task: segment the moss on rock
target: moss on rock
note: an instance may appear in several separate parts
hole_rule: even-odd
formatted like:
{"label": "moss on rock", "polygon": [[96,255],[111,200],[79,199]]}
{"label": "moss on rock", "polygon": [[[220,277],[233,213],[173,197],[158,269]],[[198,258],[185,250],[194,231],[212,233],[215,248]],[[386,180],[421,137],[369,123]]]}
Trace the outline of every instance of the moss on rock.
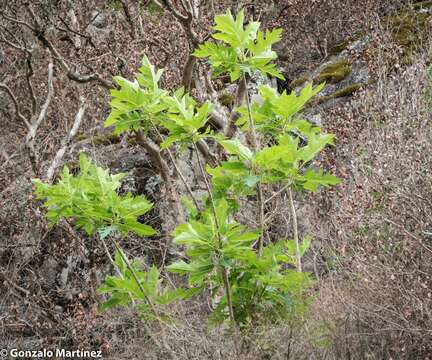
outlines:
{"label": "moss on rock", "polygon": [[343,51],[348,48],[348,46],[354,43],[354,42],[363,38],[367,35],[367,32],[363,31],[359,31],[353,35],[348,38],[333,45],[328,51],[329,55],[337,55],[341,53]]}
{"label": "moss on rock", "polygon": [[328,95],[317,98],[316,101],[317,104],[321,104],[330,100],[333,99],[339,98],[351,95],[355,92],[362,88],[365,84],[363,83],[355,83],[342,88]]}
{"label": "moss on rock", "polygon": [[[401,11],[393,15],[387,16],[384,23],[387,25],[392,35],[395,42],[399,45],[406,47],[416,46],[424,40],[427,35],[426,26],[428,22],[431,18],[431,14],[423,12],[415,11],[410,9]],[[432,7],[432,1],[428,2],[424,2],[416,4],[417,9],[420,9],[428,3]]]}
{"label": "moss on rock", "polygon": [[340,53],[348,47],[352,41],[351,39],[347,39],[336,44],[332,47],[330,48],[329,53],[331,55],[336,55]]}
{"label": "moss on rock", "polygon": [[112,133],[107,133],[109,134],[104,134],[96,136],[94,136],[91,140],[94,145],[109,145],[119,143],[121,139],[119,135]]}
{"label": "moss on rock", "polygon": [[99,135],[93,136],[83,133],[79,134],[75,137],[76,142],[77,141],[82,141],[87,140],[93,144],[94,145],[109,145],[119,143],[121,139],[119,135],[112,133],[107,133]]}
{"label": "moss on rock", "polygon": [[305,75],[302,75],[292,81],[291,80],[290,87],[291,89],[295,89],[297,87],[302,85],[306,82],[309,81],[309,77]]}
{"label": "moss on rock", "polygon": [[413,5],[414,10],[412,9],[404,10],[392,15],[386,17],[384,23],[390,31],[394,41],[397,45],[401,46],[403,50],[400,61],[402,65],[410,65],[417,51],[427,41],[428,33],[427,28],[428,22],[432,20],[432,16],[430,13],[417,11],[424,8],[432,7],[432,1],[424,1]]}
{"label": "moss on rock", "polygon": [[326,65],[317,76],[313,79],[315,83],[320,83],[324,82],[331,83],[338,83],[344,79],[352,72],[352,68],[347,59],[343,58],[333,63]]}

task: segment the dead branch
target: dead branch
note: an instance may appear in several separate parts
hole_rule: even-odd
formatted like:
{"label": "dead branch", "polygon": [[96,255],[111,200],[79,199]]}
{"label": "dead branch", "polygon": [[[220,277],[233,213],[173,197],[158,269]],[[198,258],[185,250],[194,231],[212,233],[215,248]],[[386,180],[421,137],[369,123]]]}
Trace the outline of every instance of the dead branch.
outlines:
{"label": "dead branch", "polygon": [[29,155],[31,163],[33,168],[33,171],[36,175],[38,172],[38,157],[35,148],[35,141],[36,133],[39,127],[44,120],[49,106],[51,102],[52,98],[54,94],[53,79],[53,64],[51,60],[48,66],[48,93],[44,105],[43,105],[39,114],[36,118],[35,114],[32,119],[30,127],[28,133],[27,133],[25,142],[26,146],[29,151]]}
{"label": "dead branch", "polygon": [[205,141],[203,140],[199,140],[196,145],[200,152],[203,156],[206,162],[212,166],[216,166],[217,162],[217,158],[215,154],[211,152],[209,147]]}
{"label": "dead branch", "polygon": [[27,28],[34,33],[37,32],[38,29],[37,29],[29,24],[29,23],[22,20],[17,19],[12,17],[8,15],[3,11],[1,11],[0,14],[1,15],[7,20],[13,22],[13,23],[21,25]]}
{"label": "dead branch", "polygon": [[166,162],[161,155],[161,151],[160,147],[149,138],[144,136],[143,131],[136,131],[135,136],[137,141],[147,152],[153,165],[157,168],[163,180],[164,180],[166,189],[173,207],[173,210],[171,214],[175,223],[182,223],[185,219],[179,196],[175,188],[170,174],[170,170]]}
{"label": "dead branch", "polygon": [[20,119],[24,124],[29,131],[31,127],[31,126],[29,122],[24,116],[21,112],[20,107],[17,100],[15,96],[11,90],[6,84],[2,83],[0,83],[0,89],[2,89],[7,92],[10,98],[11,98],[15,108],[15,113],[16,117]]}
{"label": "dead branch", "polygon": [[191,54],[190,54],[186,63],[183,69],[182,78],[182,83],[183,87],[187,90],[190,90],[191,88],[192,81],[194,68],[197,61],[197,58]]}
{"label": "dead branch", "polygon": [[[191,50],[195,48],[199,45],[200,41],[195,31],[193,30],[192,25],[193,20],[198,16],[198,10],[197,12],[190,2],[191,1],[181,0],[182,9],[187,13],[184,15],[176,8],[171,0],[153,0],[154,3],[162,8],[164,8],[170,12],[178,21],[184,30],[188,38],[188,42],[190,43]],[[182,83],[185,89],[189,90],[191,86],[194,68],[196,63],[196,58],[191,54],[188,59],[183,69]]]}
{"label": "dead branch", "polygon": [[96,46],[93,41],[92,38],[92,36],[84,34],[76,30],[72,29],[68,23],[61,17],[59,17],[59,19],[63,24],[65,27],[66,28],[59,27],[61,26],[56,26],[57,29],[65,33],[70,32],[74,34],[87,40],[90,45],[94,48],[96,48]]}
{"label": "dead branch", "polygon": [[6,273],[2,272],[0,272],[0,278],[3,283],[6,283],[17,290],[25,296],[29,296],[30,294],[31,293],[27,290],[21,287],[10,280],[8,275]]}
{"label": "dead branch", "polygon": [[[7,27],[2,26],[2,30],[0,33],[0,42],[2,42],[17,50],[27,53],[30,53],[30,50],[18,44],[19,42],[15,35],[6,28]],[[15,42],[9,40],[5,37],[4,33],[8,33],[10,35],[9,36],[13,37],[16,42]]]}
{"label": "dead branch", "polygon": [[32,56],[30,52],[26,60],[27,65],[26,80],[29,90],[32,101],[32,114],[33,116],[36,112],[37,106],[37,101],[33,87],[31,79],[34,74],[34,72],[31,60]]}
{"label": "dead branch", "polygon": [[46,117],[46,113],[53,96],[54,92],[53,81],[53,64],[51,60],[48,66],[48,81],[47,79],[48,87],[48,93],[44,105],[43,105],[39,114],[37,118],[33,117],[29,131],[26,137],[26,143],[29,143],[33,141],[36,135],[37,130]]}
{"label": "dead branch", "polygon": [[97,82],[104,87],[110,89],[116,87],[112,83],[102,78],[98,73],[94,73],[82,75],[77,72],[72,70],[69,65],[49,40],[45,37],[43,33],[39,33],[38,36],[39,39],[50,52],[55,60],[59,63],[60,67],[66,72],[68,78],[79,83],[85,83],[93,81]]}
{"label": "dead branch", "polygon": [[[72,69],[61,54],[59,52],[45,34],[45,29],[41,25],[38,18],[29,4],[27,4],[26,8],[34,22],[34,25],[30,25],[28,22],[14,18],[0,11],[0,14],[6,19],[14,23],[24,26],[30,30],[31,30],[34,35],[51,54],[54,59],[58,62],[60,66],[67,74],[68,78],[79,83],[83,83],[95,81],[102,85],[104,87],[109,89],[115,87],[112,83],[102,78],[98,73],[84,74],[80,74]],[[4,42],[4,37],[2,39]]]}
{"label": "dead branch", "polygon": [[132,18],[129,6],[129,1],[127,0],[120,0],[126,19],[130,26],[131,30],[131,35],[134,40],[136,37],[136,31],[134,22]]}
{"label": "dead branch", "polygon": [[57,168],[59,167],[67,148],[69,144],[76,134],[82,122],[83,117],[85,112],[86,106],[84,103],[80,107],[77,113],[72,127],[70,131],[64,139],[63,139],[61,147],[57,152],[55,157],[47,172],[46,177],[47,182],[51,182],[54,174]]}
{"label": "dead branch", "polygon": [[[68,12],[68,15],[71,21],[73,27],[78,27],[78,21],[76,17],[74,9],[72,4],[69,1],[69,4],[68,4],[70,8]],[[80,36],[76,34],[77,33],[73,31],[72,33],[76,36],[73,37],[73,41],[75,48],[80,48],[81,46],[81,41]]]}

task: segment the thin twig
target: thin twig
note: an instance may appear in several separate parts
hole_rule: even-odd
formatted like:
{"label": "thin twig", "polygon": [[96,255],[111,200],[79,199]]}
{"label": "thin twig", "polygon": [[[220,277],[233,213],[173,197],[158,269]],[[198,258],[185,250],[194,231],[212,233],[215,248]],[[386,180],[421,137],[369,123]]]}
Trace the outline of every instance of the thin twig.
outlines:
{"label": "thin twig", "polygon": [[290,205],[291,215],[293,223],[293,232],[295,247],[295,253],[297,265],[297,270],[302,273],[302,269],[301,258],[299,240],[298,229],[297,216],[291,189],[289,188],[287,191],[288,193]]}
{"label": "thin twig", "polygon": [[[202,176],[203,176],[205,184],[209,197],[216,228],[217,230],[218,241],[220,250],[222,250],[223,245],[222,238],[220,232],[220,226],[216,210],[214,198],[205,172],[200,157],[199,151],[194,141],[193,144],[198,161],[199,168]],[[235,326],[235,320],[233,307],[231,289],[227,270],[224,266],[220,266],[222,274],[225,289],[227,300],[229,315],[231,323]]]}
{"label": "thin twig", "polygon": [[431,253],[432,253],[432,249],[429,248],[425,245],[423,243],[419,238],[410,232],[403,226],[381,215],[379,215],[384,221],[389,223],[399,228],[403,231],[409,236],[413,239],[417,241],[424,249]]}
{"label": "thin twig", "polygon": [[[172,163],[177,173],[181,179],[181,180],[186,188],[187,191],[192,199],[197,210],[200,210],[200,206],[192,190],[181,171],[178,166],[173,155],[170,150],[170,149],[166,148],[167,152]],[[152,127],[157,134],[161,142],[162,140],[163,142],[163,138],[160,132],[154,124]]]}
{"label": "thin twig", "polygon": [[26,118],[21,112],[20,107],[17,100],[15,96],[11,90],[6,84],[2,83],[0,83],[0,89],[2,89],[7,92],[10,97],[11,98],[15,108],[15,111],[16,117],[20,119],[24,124],[29,131],[31,127],[31,126],[29,122]]}
{"label": "thin twig", "polygon": [[[258,203],[259,213],[259,222],[261,229],[261,234],[258,243],[258,257],[261,257],[263,252],[265,232],[265,208],[264,208],[266,201],[265,202],[261,181],[259,181],[256,186],[257,192]],[[256,152],[259,146],[258,139],[253,121],[251,111],[251,106],[248,92],[247,87],[247,82],[246,77],[244,74],[242,78],[243,86],[245,89],[245,94],[247,110],[248,114],[249,130],[251,134],[251,141],[254,152]]]}

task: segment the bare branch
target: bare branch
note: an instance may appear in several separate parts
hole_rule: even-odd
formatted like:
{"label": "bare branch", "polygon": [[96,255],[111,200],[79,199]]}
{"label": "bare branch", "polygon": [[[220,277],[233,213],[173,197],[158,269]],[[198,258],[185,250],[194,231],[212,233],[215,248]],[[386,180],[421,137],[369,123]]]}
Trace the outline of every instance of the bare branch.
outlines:
{"label": "bare branch", "polygon": [[58,150],[54,159],[46,174],[46,178],[48,182],[51,182],[55,171],[59,167],[67,148],[69,144],[76,134],[82,122],[83,117],[85,112],[86,106],[84,103],[80,107],[77,113],[72,127],[70,131],[67,135],[62,142],[62,147]]}
{"label": "bare branch", "polygon": [[173,182],[170,175],[170,170],[166,162],[161,155],[161,151],[160,147],[149,138],[144,136],[143,131],[136,131],[135,134],[137,142],[146,150],[149,155],[151,160],[156,168],[158,169],[161,176],[165,183],[165,187],[169,195],[170,201],[172,202],[173,210],[172,214],[173,218],[176,223],[180,223],[184,222],[184,213],[180,201],[178,194],[175,189]]}
{"label": "bare branch", "polygon": [[201,139],[202,140],[198,141],[196,145],[200,152],[203,156],[205,158],[206,162],[212,166],[216,166],[217,162],[217,158],[215,154],[210,151],[210,149],[205,141]]}
{"label": "bare branch", "polygon": [[298,228],[297,217],[295,205],[294,203],[291,189],[288,189],[287,191],[290,205],[290,209],[293,223],[293,233],[295,248],[296,265],[297,269],[298,272],[302,272],[302,267],[300,249],[299,239]]}
{"label": "bare branch", "polygon": [[95,73],[90,74],[82,75],[72,70],[68,64],[65,60],[60,54],[50,41],[49,42],[43,34],[39,34],[38,36],[41,41],[47,48],[58,62],[60,66],[67,74],[68,78],[79,83],[84,83],[92,81],[96,81],[106,88],[112,88],[114,84],[101,78],[99,74]]}
{"label": "bare branch", "polygon": [[191,54],[190,54],[186,63],[183,70],[182,79],[182,84],[186,90],[190,90],[191,88],[192,80],[193,76],[193,72],[197,59],[196,57]]}
{"label": "bare branch", "polygon": [[96,46],[93,42],[92,37],[89,35],[84,34],[73,29],[67,23],[63,18],[59,18],[61,22],[65,25],[65,28],[59,27],[61,26],[56,26],[57,29],[65,33],[70,32],[78,36],[85,38],[93,48],[96,48]]}
{"label": "bare branch", "polygon": [[42,107],[38,117],[33,117],[30,128],[26,138],[26,143],[29,143],[33,141],[36,135],[37,130],[40,125],[46,117],[46,113],[51,101],[54,94],[53,79],[53,64],[51,60],[48,66],[48,93],[44,104]]}
{"label": "bare branch", "polygon": [[[71,21],[73,27],[78,27],[78,21],[75,14],[75,11],[72,4],[70,2],[69,4],[70,8],[68,12],[68,15]],[[80,48],[81,46],[81,41],[80,36],[75,33],[77,32],[73,32],[75,36],[74,35],[73,40],[75,48]]]}
{"label": "bare branch", "polygon": [[30,52],[26,60],[28,69],[27,70],[26,77],[27,85],[29,89],[30,95],[32,99],[32,116],[36,113],[37,105],[37,100],[34,91],[32,83],[31,78],[34,74],[34,73],[31,61],[32,56]]}
{"label": "bare branch", "polygon": [[191,5],[190,1],[186,0],[181,0],[181,2],[183,8],[187,13],[189,17],[189,13],[191,17],[193,14],[193,9]]}
{"label": "bare branch", "polygon": [[11,99],[14,104],[16,117],[20,119],[25,125],[28,130],[30,130],[31,126],[29,122],[20,111],[20,107],[17,100],[15,96],[11,90],[6,84],[2,83],[0,83],[0,89],[2,89],[7,92]]}
{"label": "bare branch", "polygon": [[36,175],[38,174],[38,158],[35,147],[35,141],[36,133],[40,125],[44,121],[49,106],[51,102],[52,98],[54,94],[53,79],[53,64],[51,60],[48,66],[48,93],[44,104],[42,107],[38,117],[33,116],[29,130],[26,137],[25,145],[29,151],[29,155],[33,170]]}
{"label": "bare branch", "polygon": [[185,16],[179,12],[175,6],[173,4],[171,0],[161,0],[161,2],[164,6],[167,9],[182,23],[183,23],[189,20],[188,16]]}
{"label": "bare branch", "polygon": [[80,83],[84,83],[92,81],[96,81],[106,88],[112,88],[114,84],[101,78],[99,74],[95,73],[90,74],[82,75],[72,70],[69,65],[54,46],[47,38],[44,30],[40,24],[38,19],[32,8],[28,4],[26,8],[28,10],[34,21],[36,25],[36,29],[28,25],[28,27],[31,28],[34,34],[50,52],[54,59],[57,60],[60,66],[67,74],[68,78],[72,80]]}
{"label": "bare branch", "polygon": [[131,34],[133,39],[137,38],[136,37],[136,31],[132,16],[130,10],[129,5],[129,1],[127,0],[120,0],[126,19],[128,22],[131,28]]}
{"label": "bare branch", "polygon": [[[4,32],[6,32],[10,33],[10,32],[6,27],[2,27],[2,31],[0,33],[0,42],[3,42],[15,49],[24,52],[29,53],[30,51],[26,48],[7,39],[6,38],[3,33]],[[14,35],[16,41],[17,40],[15,36]]]}
{"label": "bare branch", "polygon": [[14,23],[25,26],[26,27],[33,32],[35,32],[38,30],[32,26],[28,23],[22,20],[17,19],[12,17],[8,15],[7,15],[3,10],[0,14],[1,15],[6,19]]}
{"label": "bare branch", "polygon": [[200,42],[198,37],[192,28],[192,21],[194,17],[193,9],[192,9],[190,4],[185,6],[189,8],[186,12],[187,12],[187,16],[181,14],[178,10],[173,4],[171,0],[161,0],[163,5],[179,22],[182,26],[188,37],[188,38],[194,47],[198,46]]}
{"label": "bare branch", "polygon": [[[240,81],[237,88],[236,96],[235,101],[234,108],[237,108],[244,102],[245,96],[247,89],[247,78],[246,81]],[[233,137],[235,133],[237,128],[235,124],[238,119],[240,115],[237,111],[232,111],[229,122],[226,132],[226,134],[229,138]]]}

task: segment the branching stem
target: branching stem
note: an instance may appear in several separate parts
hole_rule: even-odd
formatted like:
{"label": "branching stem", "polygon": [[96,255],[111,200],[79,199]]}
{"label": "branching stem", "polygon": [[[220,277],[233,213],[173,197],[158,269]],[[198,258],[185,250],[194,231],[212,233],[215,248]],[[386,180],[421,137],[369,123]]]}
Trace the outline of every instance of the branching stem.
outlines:
{"label": "branching stem", "polygon": [[[258,203],[259,211],[259,222],[261,229],[261,234],[258,243],[258,257],[262,256],[264,242],[265,228],[265,221],[264,206],[266,202],[264,196],[261,182],[259,181],[256,186],[257,192]],[[253,121],[251,111],[251,106],[247,86],[246,76],[244,74],[242,79],[245,89],[245,94],[248,117],[249,128],[251,136],[251,144],[253,148],[254,152],[256,152],[258,148],[258,140],[255,127]]]}
{"label": "branching stem", "polygon": [[287,189],[290,205],[290,207],[293,224],[293,232],[295,247],[295,253],[297,265],[297,270],[302,273],[302,269],[301,258],[299,240],[298,231],[298,227],[297,216],[295,207],[293,199],[292,192],[290,188]]}
{"label": "branching stem", "polygon": [[[189,194],[193,201],[195,206],[198,210],[200,210],[200,206],[192,190],[178,166],[176,162],[174,157],[169,148],[166,148],[169,157],[173,166],[174,167],[176,172],[179,176]],[[159,139],[162,143],[163,139],[162,135],[160,132],[154,124],[152,124],[152,127],[157,134],[159,138]]]}
{"label": "branching stem", "polygon": [[[205,184],[209,197],[211,204],[215,225],[217,229],[217,233],[219,245],[219,249],[221,250],[223,246],[222,239],[219,229],[220,227],[216,211],[215,203],[211,189],[202,163],[200,157],[200,153],[194,141],[193,143],[194,148],[198,161],[198,163],[201,174],[203,176]],[[235,320],[232,301],[232,297],[230,284],[227,269],[221,265],[221,271],[223,279],[226,294],[229,313],[230,321],[235,325]]]}

